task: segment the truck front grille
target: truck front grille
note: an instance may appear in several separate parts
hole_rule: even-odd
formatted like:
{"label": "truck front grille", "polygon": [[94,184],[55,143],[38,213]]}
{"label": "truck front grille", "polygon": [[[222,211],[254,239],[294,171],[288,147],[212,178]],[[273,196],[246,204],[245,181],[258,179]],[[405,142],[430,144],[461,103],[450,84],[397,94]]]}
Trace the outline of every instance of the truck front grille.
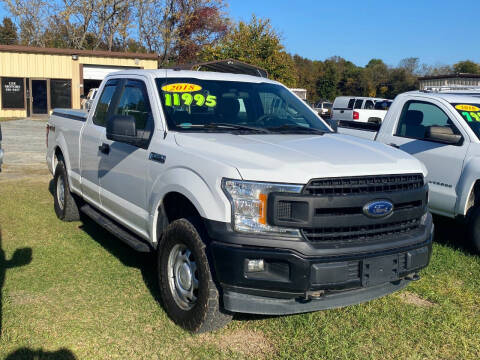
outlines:
{"label": "truck front grille", "polygon": [[311,242],[321,242],[325,243],[330,242],[350,242],[355,241],[366,242],[378,240],[378,239],[406,234],[418,229],[420,225],[420,218],[416,218],[414,219],[398,222],[359,226],[329,227],[306,229],[302,230],[304,237]]}
{"label": "truck front grille", "polygon": [[[303,219],[305,225],[299,226],[306,240],[319,245],[322,244],[334,246],[347,243],[367,244],[371,242],[387,241],[419,231],[421,225],[421,218],[427,210],[427,188],[422,174],[391,175],[312,179],[303,189],[302,195],[309,199],[309,217]],[[364,214],[363,206],[377,199],[385,199],[391,201],[394,207],[393,213],[384,218],[374,219],[370,218]],[[287,198],[285,203],[278,202],[276,217],[281,220],[296,220],[303,213],[295,210],[296,203],[292,201],[290,211]]]}
{"label": "truck front grille", "polygon": [[315,179],[311,180],[304,188],[303,193],[318,196],[334,196],[355,194],[376,193],[383,193],[404,191],[418,189],[424,186],[423,174],[402,174],[400,175],[370,176],[337,178]]}

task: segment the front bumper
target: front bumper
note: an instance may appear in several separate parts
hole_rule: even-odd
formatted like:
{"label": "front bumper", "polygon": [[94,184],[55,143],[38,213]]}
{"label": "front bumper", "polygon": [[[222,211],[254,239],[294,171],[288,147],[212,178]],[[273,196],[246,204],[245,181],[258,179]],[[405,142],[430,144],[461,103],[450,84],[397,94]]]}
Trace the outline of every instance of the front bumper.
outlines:
{"label": "front bumper", "polygon": [[[422,233],[398,246],[397,242],[385,242],[380,250],[377,244],[363,246],[362,251],[354,251],[338,248],[332,250],[318,249],[316,254],[303,255],[294,245],[305,241],[290,241],[289,248],[279,248],[265,247],[267,240],[257,238],[257,246],[252,246],[253,236],[247,245],[232,242],[232,233],[225,233],[224,237],[207,224],[207,228],[212,241],[209,247],[214,266],[215,276],[223,291],[223,304],[226,310],[234,312],[265,314],[289,314],[327,309],[355,304],[377,298],[398,290],[406,286],[417,272],[428,265],[432,249],[433,227],[431,215],[427,216]],[[265,264],[265,271],[247,273],[247,261],[262,258]]]}

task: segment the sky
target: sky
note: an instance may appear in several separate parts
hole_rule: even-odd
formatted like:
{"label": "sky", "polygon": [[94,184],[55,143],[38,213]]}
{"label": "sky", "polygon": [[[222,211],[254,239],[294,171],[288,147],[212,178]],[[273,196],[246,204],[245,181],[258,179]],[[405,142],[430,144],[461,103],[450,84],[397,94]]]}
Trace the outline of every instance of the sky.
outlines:
{"label": "sky", "polygon": [[389,65],[396,66],[401,59],[408,57],[418,57],[422,63],[431,65],[442,64],[450,64],[467,59],[480,62],[480,52],[476,46],[480,34],[479,27],[480,0],[385,0],[381,1],[361,0],[230,0],[227,11],[233,19],[248,21],[253,13],[258,17],[269,18],[275,30],[282,35],[283,42],[288,52],[315,60],[321,60],[337,55],[345,58],[360,66],[366,65],[371,58],[379,58]]}
{"label": "sky", "polygon": [[[249,21],[253,13],[262,18],[269,18],[275,30],[281,34],[283,44],[288,52],[315,60],[322,60],[337,55],[345,58],[360,66],[366,65],[371,58],[379,58],[389,65],[396,66],[401,59],[408,57],[418,57],[422,63],[433,65],[449,65],[467,58],[480,63],[480,52],[478,48],[480,0],[388,0],[328,0],[225,0],[229,16],[235,20]],[[4,4],[0,0],[0,18],[6,15]]]}

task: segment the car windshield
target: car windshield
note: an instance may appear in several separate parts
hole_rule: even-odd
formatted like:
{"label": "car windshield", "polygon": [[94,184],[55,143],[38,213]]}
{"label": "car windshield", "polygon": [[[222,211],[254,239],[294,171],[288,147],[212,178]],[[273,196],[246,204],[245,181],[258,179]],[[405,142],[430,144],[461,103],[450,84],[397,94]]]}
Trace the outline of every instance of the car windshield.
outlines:
{"label": "car windshield", "polygon": [[467,123],[474,132],[480,140],[480,104],[475,104],[467,103],[469,104],[461,103],[452,103],[452,105],[455,109]]}
{"label": "car windshield", "polygon": [[313,113],[305,102],[300,100],[284,87],[276,84],[210,80],[203,80],[192,78],[174,78],[156,80],[169,130],[182,131],[231,131],[254,131],[259,134],[274,132],[290,133],[312,133],[331,132],[321,119]]}
{"label": "car windshield", "polygon": [[323,107],[327,109],[331,109],[332,105],[331,103],[323,103]]}

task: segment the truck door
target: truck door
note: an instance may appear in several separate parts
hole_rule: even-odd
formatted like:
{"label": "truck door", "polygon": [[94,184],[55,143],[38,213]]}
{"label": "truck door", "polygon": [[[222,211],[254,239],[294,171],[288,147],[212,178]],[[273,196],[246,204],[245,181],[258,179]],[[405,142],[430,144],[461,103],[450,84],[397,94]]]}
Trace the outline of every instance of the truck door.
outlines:
{"label": "truck door", "polygon": [[[143,148],[118,141],[111,141],[106,138],[106,132],[103,132],[97,146],[102,148],[99,170],[101,193],[101,200],[104,211],[133,230],[142,234],[146,234],[149,215],[147,204],[146,186],[148,153],[147,146]],[[137,132],[149,132],[150,139],[153,133],[154,122],[147,89],[145,81],[137,79],[122,79],[122,84],[119,91],[110,107],[109,116],[121,115],[126,116],[134,116]]]}
{"label": "truck door", "polygon": [[108,116],[110,105],[120,83],[117,79],[112,80],[108,80],[104,87],[93,116],[89,116],[80,138],[81,155],[80,158],[82,182],[82,191],[85,198],[98,207],[101,207],[100,196],[99,171],[99,166],[101,158],[101,154],[99,150],[99,145],[101,137],[105,132],[106,121]]}
{"label": "truck door", "polygon": [[430,200],[429,205],[433,212],[449,216],[453,216],[456,200],[456,185],[460,177],[468,145],[468,141],[462,141],[456,145],[451,145],[430,140],[426,138],[428,127],[433,126],[450,127],[455,134],[462,135],[463,139],[467,138],[461,126],[457,123],[457,119],[445,105],[438,101],[422,99],[405,101],[392,135],[381,135],[377,140],[404,150],[422,161],[428,169],[428,178],[430,193]]}

